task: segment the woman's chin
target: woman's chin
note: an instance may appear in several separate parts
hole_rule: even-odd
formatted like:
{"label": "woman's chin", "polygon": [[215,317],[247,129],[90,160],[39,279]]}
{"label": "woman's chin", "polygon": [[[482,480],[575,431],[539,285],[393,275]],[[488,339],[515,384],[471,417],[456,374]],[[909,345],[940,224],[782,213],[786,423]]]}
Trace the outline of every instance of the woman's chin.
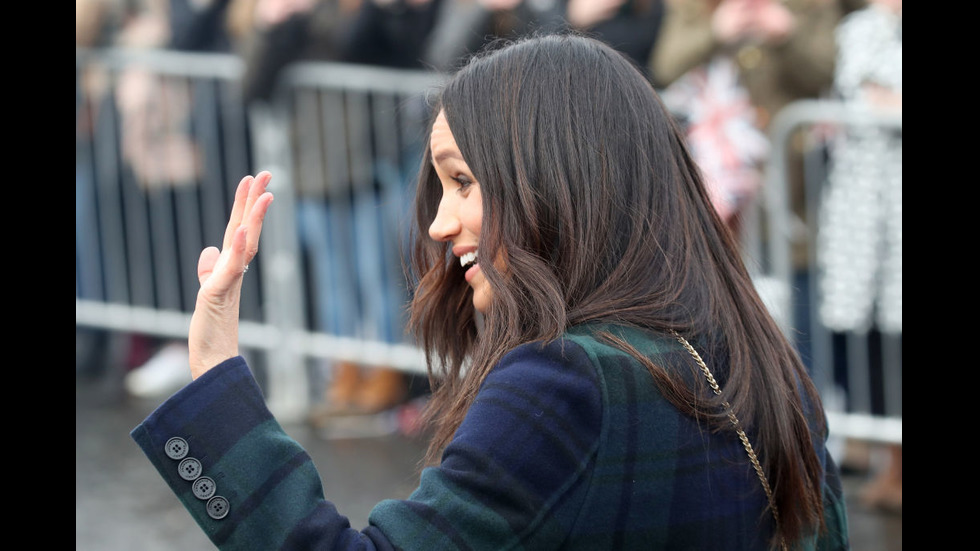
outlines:
{"label": "woman's chin", "polygon": [[481,313],[486,313],[488,307],[490,302],[490,298],[489,293],[485,292],[481,290],[474,290],[473,299],[472,298],[473,305],[476,310]]}

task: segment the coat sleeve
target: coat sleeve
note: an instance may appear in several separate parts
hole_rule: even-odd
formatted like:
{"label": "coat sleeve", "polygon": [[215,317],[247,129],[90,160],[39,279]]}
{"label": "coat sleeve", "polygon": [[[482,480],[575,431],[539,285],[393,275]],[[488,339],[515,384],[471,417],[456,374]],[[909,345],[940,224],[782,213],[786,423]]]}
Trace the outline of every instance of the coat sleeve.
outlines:
{"label": "coat sleeve", "polygon": [[321,481],[311,458],[301,446],[286,434],[267,408],[262,394],[243,358],[237,356],[217,366],[168,399],[130,433],[133,438],[207,536],[221,550],[328,549],[392,549],[385,537],[375,529],[354,530],[332,504],[324,499]]}
{"label": "coat sleeve", "polygon": [[601,393],[595,370],[580,347],[559,342],[547,346],[527,345],[509,353],[489,375],[440,463],[422,473],[420,484],[408,500],[385,500],[373,509],[367,529],[356,531],[323,494],[320,478],[309,455],[288,436],[266,408],[262,395],[243,358],[234,358],[214,368],[170,398],[133,430],[132,436],[209,538],[221,549],[502,549],[519,542],[548,546],[560,543],[578,516],[581,497],[599,439],[601,423]]}

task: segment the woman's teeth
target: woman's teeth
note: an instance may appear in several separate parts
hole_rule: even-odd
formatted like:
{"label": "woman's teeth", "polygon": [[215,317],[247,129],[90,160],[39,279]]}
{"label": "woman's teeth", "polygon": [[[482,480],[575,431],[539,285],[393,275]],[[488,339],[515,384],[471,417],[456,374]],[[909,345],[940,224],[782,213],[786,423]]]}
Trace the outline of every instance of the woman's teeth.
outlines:
{"label": "woman's teeth", "polygon": [[463,268],[465,268],[469,265],[476,262],[477,256],[477,252],[470,252],[465,254],[460,257],[460,263]]}

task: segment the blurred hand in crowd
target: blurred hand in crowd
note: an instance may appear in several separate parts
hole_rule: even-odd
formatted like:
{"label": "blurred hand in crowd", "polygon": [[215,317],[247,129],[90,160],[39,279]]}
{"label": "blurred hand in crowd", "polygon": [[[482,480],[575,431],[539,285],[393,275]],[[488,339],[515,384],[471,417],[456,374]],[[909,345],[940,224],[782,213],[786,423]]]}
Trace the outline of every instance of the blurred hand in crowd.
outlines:
{"label": "blurred hand in crowd", "polygon": [[794,16],[787,7],[777,0],[722,0],[713,13],[712,25],[716,38],[723,44],[734,44],[752,40],[772,44],[780,42],[790,35],[795,25]]}
{"label": "blurred hand in crowd", "polygon": [[886,86],[875,83],[867,83],[863,85],[864,97],[873,108],[880,110],[900,113],[902,109],[902,94]]}
{"label": "blurred hand in crowd", "polygon": [[574,27],[581,29],[586,29],[600,22],[613,17],[620,8],[625,4],[627,0],[569,0],[567,7],[567,12],[566,17],[569,23]]}
{"label": "blurred hand in crowd", "polygon": [[294,15],[311,11],[317,0],[256,0],[254,11],[255,21],[257,28],[261,29],[277,25],[287,20]]}

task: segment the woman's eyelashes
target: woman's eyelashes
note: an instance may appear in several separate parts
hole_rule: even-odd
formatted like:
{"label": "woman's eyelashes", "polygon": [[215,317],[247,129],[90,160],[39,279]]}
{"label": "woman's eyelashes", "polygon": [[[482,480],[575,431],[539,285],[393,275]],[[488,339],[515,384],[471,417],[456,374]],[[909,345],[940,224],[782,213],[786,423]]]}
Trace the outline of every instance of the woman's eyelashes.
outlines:
{"label": "woman's eyelashes", "polygon": [[463,175],[458,175],[451,178],[460,186],[456,189],[458,193],[464,193],[476,182],[467,176]]}

